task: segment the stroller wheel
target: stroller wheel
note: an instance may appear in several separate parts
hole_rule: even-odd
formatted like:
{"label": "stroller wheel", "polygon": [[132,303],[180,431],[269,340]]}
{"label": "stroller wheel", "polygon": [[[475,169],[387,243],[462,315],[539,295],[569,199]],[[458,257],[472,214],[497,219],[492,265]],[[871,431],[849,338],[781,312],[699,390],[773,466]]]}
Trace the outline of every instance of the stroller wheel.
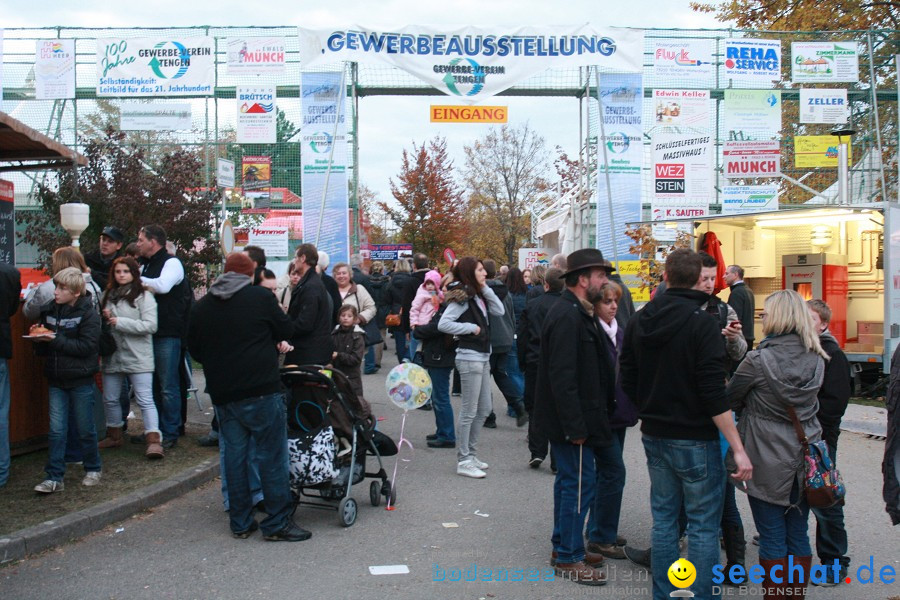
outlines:
{"label": "stroller wheel", "polygon": [[397,487],[395,482],[392,486],[391,484],[390,492],[390,496],[389,497],[391,506],[395,506],[396,505],[397,495]]}
{"label": "stroller wheel", "polygon": [[373,481],[370,485],[370,501],[372,505],[376,507],[379,506],[381,498],[381,490],[379,485],[377,481]]}
{"label": "stroller wheel", "polygon": [[344,527],[349,527],[353,525],[357,517],[357,504],[355,499],[347,497],[341,500],[338,506],[338,513],[339,523]]}

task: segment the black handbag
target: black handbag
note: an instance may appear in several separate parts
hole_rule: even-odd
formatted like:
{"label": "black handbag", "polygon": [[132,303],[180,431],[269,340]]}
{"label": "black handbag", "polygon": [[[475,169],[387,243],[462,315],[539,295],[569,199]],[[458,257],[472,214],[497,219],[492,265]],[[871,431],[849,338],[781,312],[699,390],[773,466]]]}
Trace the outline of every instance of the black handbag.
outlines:
{"label": "black handbag", "polygon": [[112,333],[111,325],[104,319],[101,326],[101,332],[99,340],[99,355],[102,357],[108,357],[115,353],[118,348],[117,343]]}
{"label": "black handbag", "polygon": [[367,322],[363,328],[365,333],[365,343],[367,347],[375,345],[384,342],[377,324],[377,320],[373,318],[371,321]]}

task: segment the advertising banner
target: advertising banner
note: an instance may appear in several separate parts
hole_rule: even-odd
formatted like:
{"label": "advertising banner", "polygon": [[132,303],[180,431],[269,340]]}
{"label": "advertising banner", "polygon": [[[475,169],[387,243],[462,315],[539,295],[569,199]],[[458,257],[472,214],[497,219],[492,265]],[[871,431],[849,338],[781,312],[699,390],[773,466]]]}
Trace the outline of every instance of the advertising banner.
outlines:
{"label": "advertising banner", "polygon": [[765,186],[724,186],[722,190],[722,215],[728,215],[745,214],[778,210],[777,185]]}
{"label": "advertising banner", "polygon": [[218,158],[217,161],[217,167],[216,182],[218,187],[234,187],[235,183],[235,164],[233,160]]}
{"label": "advertising banner", "polygon": [[617,271],[625,284],[629,289],[631,293],[633,302],[650,302],[650,287],[645,285],[639,274],[641,271],[641,260],[635,260],[623,261],[618,261]]}
{"label": "advertising banner", "polygon": [[508,106],[477,106],[431,105],[429,113],[431,122],[460,123],[508,123]]}
{"label": "advertising banner", "polygon": [[346,116],[346,86],[341,85],[342,76],[340,72],[302,73],[301,84],[302,142],[301,153],[301,172],[303,223],[303,241],[316,244],[318,249],[328,251],[332,264],[349,261],[349,205],[347,179],[347,166],[348,158]]}
{"label": "advertising banner", "polygon": [[[0,65],[4,64],[3,63],[3,30],[4,29],[0,28]],[[0,109],[2,109],[3,88],[3,84],[2,69],[0,69]]]}
{"label": "advertising banner", "polygon": [[549,68],[566,68],[595,65],[602,70],[636,73],[642,72],[643,32],[635,29],[597,28],[585,25],[577,27],[549,26],[508,29],[464,27],[452,31],[420,26],[407,26],[387,32],[356,26],[343,30],[317,30],[300,28],[300,61],[303,69],[345,61],[369,64],[388,64],[407,72],[448,95],[458,97],[468,103],[477,103]]}
{"label": "advertising banner", "polygon": [[258,86],[251,86],[237,85],[236,90],[237,114],[237,143],[269,143],[274,144],[276,140],[276,89],[274,85]]}
{"label": "advertising banner", "polygon": [[287,227],[251,227],[248,234],[248,245],[256,245],[264,250],[266,257],[287,257],[289,254],[289,236]]}
{"label": "advertising banner", "polygon": [[15,265],[15,239],[14,194],[14,185],[12,181],[0,180],[0,262],[11,265]]}
{"label": "advertising banner", "polygon": [[[597,148],[598,165],[597,180],[596,244],[608,259],[633,257],[628,251],[631,241],[624,233],[627,223],[641,220],[642,208],[641,186],[643,157],[643,138],[642,117],[643,89],[641,74],[600,74],[600,94],[605,137],[598,135],[598,144],[604,145]],[[614,200],[611,224],[608,205],[610,192]],[[613,235],[615,235],[615,249],[619,256],[614,252]],[[604,162],[604,146],[607,163]]]}
{"label": "advertising banner", "polygon": [[253,199],[255,208],[268,208],[269,204],[271,173],[271,156],[242,156],[242,177],[243,195],[248,198]]}
{"label": "advertising banner", "polygon": [[771,40],[739,38],[724,40],[725,57],[723,63],[724,70],[723,75],[726,81],[730,79],[743,83],[750,83],[767,84],[781,79],[781,40]]}
{"label": "advertising banner", "polygon": [[[838,167],[838,137],[830,135],[820,135],[818,136],[795,136],[794,141],[795,163],[796,168]],[[852,166],[852,145],[848,143],[848,166]]]}
{"label": "advertising banner", "polygon": [[666,125],[696,127],[705,130],[709,130],[711,111],[710,92],[706,90],[663,90],[655,89],[653,93],[655,112],[655,121],[657,125]]}
{"label": "advertising banner", "polygon": [[136,131],[140,130],[153,131],[167,131],[190,130],[192,125],[192,118],[191,105],[187,103],[167,103],[123,102],[120,107],[120,129],[126,131]]}
{"label": "advertising banner", "polygon": [[397,260],[400,258],[412,257],[413,251],[413,245],[405,242],[400,244],[370,244],[370,260],[374,261],[379,260]]}
{"label": "advertising banner", "polygon": [[255,75],[271,73],[276,74],[282,74],[285,70],[285,44],[283,38],[257,38],[252,37],[248,38],[226,38],[226,70],[228,75],[245,74]]}
{"label": "advertising banner", "polygon": [[37,40],[34,70],[36,99],[66,99],[75,98],[75,41],[70,39],[57,39],[53,40]]}
{"label": "advertising banner", "polygon": [[212,37],[191,37],[174,40],[167,38],[114,38],[98,39],[96,59],[98,80],[97,95],[102,97],[169,96],[212,96],[215,71],[215,60]]}
{"label": "advertising banner", "polygon": [[[652,136],[652,149],[654,176],[654,194],[651,206],[652,221],[663,221],[676,218],[705,216],[709,209],[709,204],[713,194],[713,171],[712,167],[713,151],[712,141],[710,135],[688,136],[680,134],[658,133]],[[661,241],[674,241],[677,230],[654,226],[654,236]]]}
{"label": "advertising banner", "polygon": [[859,65],[858,44],[852,40],[844,42],[792,42],[791,46],[792,62],[792,73],[791,77],[793,83],[806,83],[857,82],[859,78]]}
{"label": "advertising banner", "polygon": [[780,176],[780,143],[776,140],[762,141],[723,141],[723,173],[726,178],[774,177]]}
{"label": "advertising banner", "polygon": [[770,139],[780,135],[781,127],[781,90],[737,90],[725,89],[724,94],[724,122],[727,139],[737,139],[741,140],[756,139]]}
{"label": "advertising banner", "polygon": [[537,265],[541,265],[549,268],[550,264],[550,260],[555,252],[555,250],[550,248],[520,248],[518,251],[518,268],[522,270],[527,269],[531,269]]}
{"label": "advertising banner", "polygon": [[846,89],[810,89],[802,88],[800,92],[800,123],[841,124],[849,122],[850,108],[848,101]]}
{"label": "advertising banner", "polygon": [[709,39],[677,40],[664,39],[658,39],[653,42],[652,50],[653,54],[653,73],[655,77],[670,79],[676,78],[696,80],[698,78],[711,77],[714,69],[713,54],[713,40]]}

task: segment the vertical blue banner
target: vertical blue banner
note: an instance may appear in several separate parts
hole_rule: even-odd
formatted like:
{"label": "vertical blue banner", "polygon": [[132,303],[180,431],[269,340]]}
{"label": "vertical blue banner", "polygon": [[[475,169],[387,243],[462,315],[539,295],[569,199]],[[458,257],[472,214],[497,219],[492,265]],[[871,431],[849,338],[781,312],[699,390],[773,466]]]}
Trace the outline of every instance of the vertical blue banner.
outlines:
{"label": "vertical blue banner", "polygon": [[301,174],[303,225],[303,243],[316,243],[317,249],[328,252],[331,264],[349,261],[349,208],[347,174],[348,153],[346,127],[346,90],[341,84],[342,72],[302,73],[302,97],[301,101],[302,119]]}
{"label": "vertical blue banner", "polygon": [[[642,112],[643,95],[642,76],[638,74],[600,74],[601,114],[605,136],[598,135],[597,159],[596,232],[597,246],[609,260],[633,260],[639,257],[628,252],[631,241],[624,233],[627,222],[641,221],[642,213],[641,183],[642,177],[643,143]],[[610,191],[613,205],[613,222],[610,221],[609,200]],[[615,236],[615,251],[612,237]],[[609,175],[607,188],[607,169]]]}

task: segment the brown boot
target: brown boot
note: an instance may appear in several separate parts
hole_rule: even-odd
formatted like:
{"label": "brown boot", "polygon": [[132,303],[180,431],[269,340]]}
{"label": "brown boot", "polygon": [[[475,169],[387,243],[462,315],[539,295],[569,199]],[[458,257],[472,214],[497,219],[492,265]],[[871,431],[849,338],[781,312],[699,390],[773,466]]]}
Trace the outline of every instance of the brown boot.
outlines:
{"label": "brown boot", "polygon": [[121,446],[123,442],[123,427],[107,427],[107,437],[98,443],[98,448],[102,449],[107,448],[117,448]]}
{"label": "brown boot", "polygon": [[146,446],[145,456],[149,459],[160,459],[164,457],[164,450],[161,444],[161,436],[159,432],[145,432]]}
{"label": "brown boot", "polygon": [[605,574],[598,569],[591,567],[582,561],[575,563],[557,563],[555,567],[555,575],[560,578],[567,579],[579,584],[594,586],[601,586],[607,583]]}
{"label": "brown boot", "polygon": [[[585,553],[585,558],[582,560],[589,566],[595,568],[603,567],[605,558],[602,554],[597,553],[586,550]],[[557,562],[557,551],[552,551],[551,553],[550,566],[556,566]]]}
{"label": "brown boot", "polygon": [[812,556],[794,556],[793,561],[794,565],[800,565],[803,569],[803,575],[802,582],[797,582],[795,577],[793,582],[787,587],[792,590],[791,598],[801,598],[806,597],[807,589],[811,572],[812,560]]}
{"label": "brown boot", "polygon": [[[787,583],[787,558],[783,557],[778,559],[759,559],[759,563],[765,570],[764,576],[762,584],[763,590],[763,597],[768,598],[787,598],[787,590],[792,586]],[[775,583],[772,579],[772,569],[777,566],[780,568],[776,570],[775,577],[779,579],[781,583]]]}

